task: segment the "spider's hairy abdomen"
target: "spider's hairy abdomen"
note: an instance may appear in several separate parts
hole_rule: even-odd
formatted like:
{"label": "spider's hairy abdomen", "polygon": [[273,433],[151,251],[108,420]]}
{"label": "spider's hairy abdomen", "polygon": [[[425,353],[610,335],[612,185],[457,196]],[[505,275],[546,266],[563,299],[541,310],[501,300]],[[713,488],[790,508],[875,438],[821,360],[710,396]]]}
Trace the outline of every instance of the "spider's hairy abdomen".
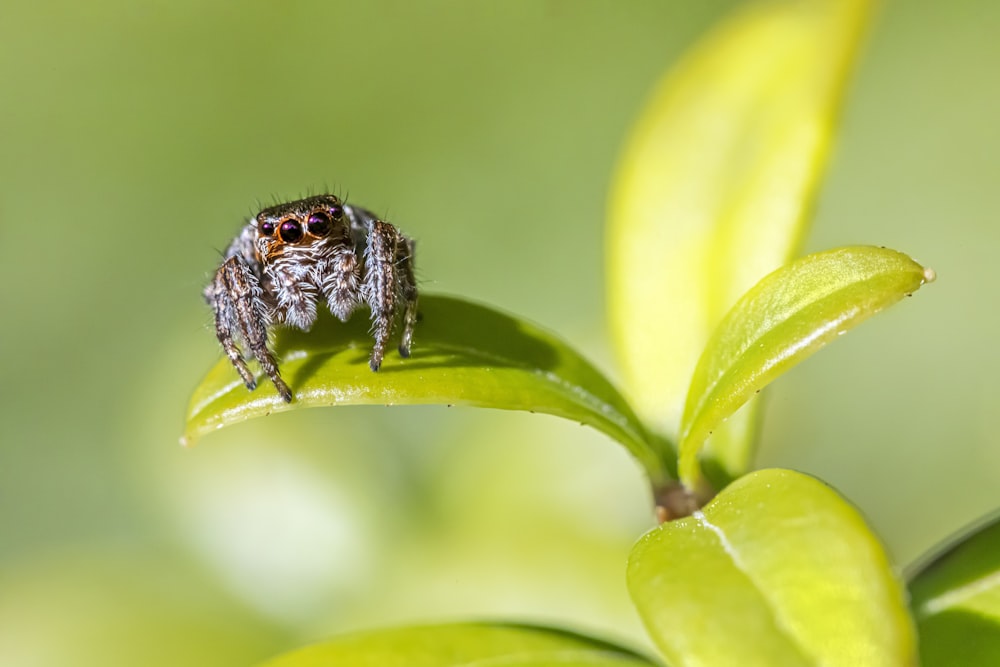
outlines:
{"label": "spider's hairy abdomen", "polygon": [[240,341],[259,362],[287,402],[293,395],[281,379],[276,363],[261,332],[281,323],[307,331],[314,324],[321,301],[336,317],[345,321],[358,306],[367,305],[371,310],[374,344],[369,364],[374,372],[380,367],[388,340],[400,315],[404,322],[399,352],[408,357],[416,318],[417,291],[413,271],[413,241],[366,210],[346,205],[334,195],[319,195],[262,209],[240,232],[225,252],[225,260],[204,295],[215,311],[217,338],[250,389],[255,385],[236,341]]}

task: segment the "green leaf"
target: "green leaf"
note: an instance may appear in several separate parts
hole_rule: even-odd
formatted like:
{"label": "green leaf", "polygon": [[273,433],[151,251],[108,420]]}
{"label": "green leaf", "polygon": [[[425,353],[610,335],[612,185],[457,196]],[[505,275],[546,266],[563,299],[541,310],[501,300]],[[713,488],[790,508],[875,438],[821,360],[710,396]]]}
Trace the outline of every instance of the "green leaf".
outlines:
{"label": "green leaf", "polygon": [[[845,83],[873,4],[870,0],[815,0],[799,2],[755,2],[703,40],[661,83],[632,132],[613,184],[609,211],[608,246],[610,325],[624,372],[626,394],[645,421],[672,437],[678,435],[686,392],[697,361],[713,329],[736,300],[758,280],[796,255],[827,156]],[[711,444],[728,475],[734,477],[748,469],[755,421],[751,404],[739,419],[718,428]]]}
{"label": "green leaf", "polygon": [[913,579],[910,585],[911,603],[918,626],[921,658],[925,667],[960,665],[1000,665],[1000,518],[994,518],[932,559]]}
{"label": "green leaf", "polygon": [[542,653],[523,656],[519,655],[508,657],[466,663],[466,667],[627,667],[641,665],[649,666],[656,664],[644,660],[614,656],[603,653],[572,651],[559,651],[561,652]]}
{"label": "green leaf", "polygon": [[416,329],[412,354],[408,360],[391,353],[377,374],[369,370],[367,360],[372,343],[367,320],[360,313],[345,324],[325,314],[309,333],[281,328],[274,339],[282,373],[296,395],[292,404],[285,404],[265,377],[255,392],[248,392],[226,358],[222,358],[195,389],[189,406],[184,440],[187,444],[218,428],[276,412],[306,407],[369,404],[447,404],[539,412],[559,416],[592,426],[623,444],[644,466],[654,483],[665,478],[673,464],[671,452],[651,438],[622,396],[599,371],[565,343],[536,327],[505,314],[455,298],[431,295],[420,298],[421,320]]}
{"label": "green leaf", "polygon": [[857,246],[826,251],[804,257],[768,275],[742,297],[721,322],[706,347],[692,379],[681,429],[679,470],[682,481],[692,489],[698,486],[700,477],[698,454],[702,445],[718,426],[772,380],[828,343],[880,310],[911,294],[926,282],[933,280],[934,274],[903,254],[892,250],[866,246]]}
{"label": "green leaf", "polygon": [[785,666],[820,665],[827,667],[899,666],[916,664],[915,639],[902,588],[883,549],[858,512],[831,489],[812,477],[786,470],[760,470],[739,479],[724,490],[700,512],[681,520],[665,523],[645,535],[633,549],[628,566],[628,589],[650,634],[672,667],[695,665]]}
{"label": "green leaf", "polygon": [[295,651],[266,663],[266,667],[326,667],[332,665],[348,665],[355,667],[485,667],[548,665],[599,667],[624,667],[654,664],[631,651],[594,639],[558,630],[521,625],[487,624],[470,623],[383,630],[350,635]]}

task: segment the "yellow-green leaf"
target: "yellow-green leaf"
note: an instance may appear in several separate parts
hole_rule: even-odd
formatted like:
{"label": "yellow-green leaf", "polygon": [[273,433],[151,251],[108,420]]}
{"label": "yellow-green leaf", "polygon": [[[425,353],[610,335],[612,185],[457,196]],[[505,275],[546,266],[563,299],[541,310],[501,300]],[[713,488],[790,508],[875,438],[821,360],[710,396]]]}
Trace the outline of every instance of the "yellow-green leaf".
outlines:
{"label": "yellow-green leaf", "polygon": [[[763,276],[789,260],[796,253],[827,156],[845,82],[871,11],[871,0],[808,0],[752,3],[698,45],[660,85],[631,134],[613,185],[608,224],[609,306],[612,332],[624,373],[626,393],[644,420],[672,438],[678,433],[686,393],[694,367],[711,332],[733,303]],[[754,416],[750,405],[738,420],[721,427],[711,445],[731,477],[745,471],[749,459]]]}
{"label": "yellow-green leaf", "polygon": [[817,253],[802,258],[768,275],[741,298],[720,323],[704,351],[692,379],[681,428],[679,470],[682,481],[691,488],[697,488],[700,480],[698,453],[705,440],[732,414],[773,379],[867,318],[915,291],[934,274],[903,254],[889,249],[866,246],[854,246]]}
{"label": "yellow-green leaf", "polygon": [[651,667],[652,663],[632,652],[596,639],[552,629],[520,625],[465,623],[459,624],[380,630],[350,635],[301,649],[267,662],[265,667],[326,667],[330,666],[373,667],[486,667],[549,665],[600,667]]}
{"label": "yellow-green leaf", "polygon": [[923,567],[910,584],[911,603],[919,631],[921,659],[924,667],[944,667],[954,665],[1000,665],[1000,519],[995,518],[953,544]]}
{"label": "yellow-green leaf", "polygon": [[855,509],[821,481],[796,472],[772,469],[750,473],[731,484],[700,512],[681,520],[665,523],[645,535],[633,549],[628,566],[628,588],[645,625],[671,667],[738,665],[742,667],[898,667],[916,664],[916,640],[901,584],[897,579],[883,549]]}
{"label": "yellow-green leaf", "polygon": [[265,376],[254,393],[247,391],[226,357],[219,360],[194,391],[188,410],[184,441],[188,443],[217,428],[277,412],[307,407],[370,404],[448,404],[539,412],[567,418],[599,429],[625,446],[644,467],[655,484],[669,476],[674,464],[673,453],[652,439],[621,395],[599,371],[562,341],[532,325],[505,314],[455,298],[429,295],[420,298],[421,321],[417,324],[411,358],[404,359],[390,352],[378,373],[370,371],[367,360],[372,343],[367,319],[360,313],[344,325],[325,313],[309,333],[284,328],[275,332],[275,347],[283,376],[296,396],[291,405],[283,402]]}

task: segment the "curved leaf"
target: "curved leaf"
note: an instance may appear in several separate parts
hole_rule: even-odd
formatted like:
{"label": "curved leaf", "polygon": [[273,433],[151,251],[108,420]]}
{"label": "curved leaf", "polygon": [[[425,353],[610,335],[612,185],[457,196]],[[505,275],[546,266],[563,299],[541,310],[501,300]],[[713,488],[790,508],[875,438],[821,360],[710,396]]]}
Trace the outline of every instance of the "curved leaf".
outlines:
{"label": "curved leaf", "polygon": [[996,517],[952,545],[943,553],[938,555],[914,577],[910,585],[911,603],[919,629],[921,658],[925,667],[960,665],[1000,665],[1000,517]]}
{"label": "curved leaf", "polygon": [[703,511],[681,520],[665,523],[645,535],[633,549],[628,566],[628,587],[645,625],[672,667],[701,665],[862,667],[916,665],[915,637],[902,589],[882,548],[857,511],[830,488],[812,477],[786,470],[762,470],[744,476],[723,490]]}
{"label": "curved leaf", "polygon": [[463,667],[623,667],[650,666],[656,664],[643,660],[609,655],[604,653],[573,651],[565,651],[523,656],[519,655],[501,658],[484,660],[468,663]]}
{"label": "curved leaf", "polygon": [[594,639],[558,630],[520,625],[488,624],[469,623],[384,630],[361,633],[340,638],[301,649],[267,662],[265,667],[325,667],[331,665],[349,665],[356,667],[487,667],[546,665],[576,665],[594,667],[634,667],[653,664],[631,651]]}
{"label": "curved leaf", "polygon": [[669,451],[658,449],[624,399],[602,374],[566,344],[534,326],[488,308],[455,298],[423,295],[412,355],[408,360],[391,353],[380,371],[372,373],[366,364],[371,344],[367,321],[360,313],[344,325],[326,313],[309,333],[281,328],[274,339],[283,376],[296,394],[292,404],[284,403],[265,377],[254,392],[248,392],[226,358],[220,360],[194,391],[188,411],[184,442],[191,443],[200,436],[221,427],[268,414],[305,407],[368,404],[449,404],[540,412],[570,419],[599,429],[624,445],[644,465],[654,482],[663,479],[672,463]]}
{"label": "curved leaf", "polygon": [[[868,0],[815,0],[811,2],[755,2],[709,36],[663,80],[631,134],[612,189],[607,237],[610,323],[625,377],[625,391],[644,419],[672,437],[678,434],[686,392],[697,360],[716,325],[736,300],[764,275],[787,262],[796,253],[827,156],[844,84],[873,4]],[[752,404],[735,420],[718,429],[711,445],[731,478],[747,470],[755,422]]]}
{"label": "curved leaf", "polygon": [[935,275],[901,253],[883,248],[857,246],[826,251],[804,257],[770,274],[742,297],[721,322],[705,349],[692,379],[681,429],[679,470],[682,481],[694,489],[699,483],[698,452],[705,441],[718,426],[773,379],[873,314],[914,292]]}

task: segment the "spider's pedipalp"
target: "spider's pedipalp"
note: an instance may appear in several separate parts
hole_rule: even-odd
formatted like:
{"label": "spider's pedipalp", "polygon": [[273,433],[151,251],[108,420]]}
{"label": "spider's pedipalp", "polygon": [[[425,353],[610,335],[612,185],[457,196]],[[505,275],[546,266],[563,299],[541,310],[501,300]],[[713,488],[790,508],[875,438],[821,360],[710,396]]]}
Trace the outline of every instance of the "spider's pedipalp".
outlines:
{"label": "spider's pedipalp", "polygon": [[280,321],[305,331],[309,331],[317,318],[318,290],[308,279],[308,273],[301,270],[293,258],[286,256],[265,267],[264,273],[271,283],[276,310]]}
{"label": "spider's pedipalp", "polygon": [[359,303],[360,283],[359,273],[360,269],[358,258],[348,237],[331,243],[322,262],[317,267],[317,279],[331,313],[343,322],[347,321]]}

